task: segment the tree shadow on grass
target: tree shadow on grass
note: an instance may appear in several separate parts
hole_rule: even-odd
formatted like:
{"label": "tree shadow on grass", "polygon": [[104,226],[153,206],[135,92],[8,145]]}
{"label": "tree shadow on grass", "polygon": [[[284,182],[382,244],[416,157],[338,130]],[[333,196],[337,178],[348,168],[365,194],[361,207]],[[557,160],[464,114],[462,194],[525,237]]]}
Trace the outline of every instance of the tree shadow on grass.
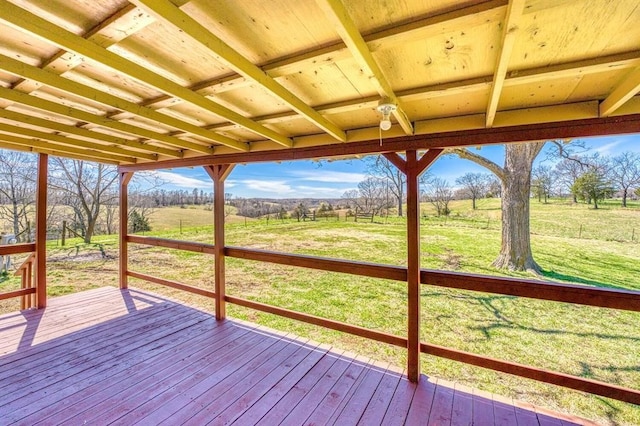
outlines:
{"label": "tree shadow on grass", "polygon": [[498,301],[505,301],[519,299],[515,296],[485,295],[470,295],[468,294],[455,296],[444,292],[423,292],[420,295],[430,297],[455,297],[463,300],[468,303],[476,304],[488,311],[496,320],[487,325],[468,328],[471,330],[479,331],[484,335],[486,340],[491,339],[492,331],[500,329],[507,329],[525,331],[538,334],[551,335],[568,335],[589,338],[624,340],[632,342],[640,342],[640,336],[633,336],[614,334],[590,332],[575,332],[562,329],[548,329],[525,326],[508,318],[495,303]]}
{"label": "tree shadow on grass", "polygon": [[597,287],[616,288],[622,288],[622,287],[598,281],[583,278],[564,274],[559,273],[554,271],[542,270],[541,275],[547,278],[574,284],[583,284]]}

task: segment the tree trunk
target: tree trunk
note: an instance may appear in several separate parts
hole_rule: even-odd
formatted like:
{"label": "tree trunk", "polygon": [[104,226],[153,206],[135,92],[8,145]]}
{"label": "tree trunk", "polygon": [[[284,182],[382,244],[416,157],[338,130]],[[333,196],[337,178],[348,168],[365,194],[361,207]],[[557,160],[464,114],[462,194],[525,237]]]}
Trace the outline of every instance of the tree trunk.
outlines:
{"label": "tree trunk", "polygon": [[476,197],[474,196],[472,196],[472,209],[475,210],[476,210]]}
{"label": "tree trunk", "polygon": [[524,270],[539,273],[540,268],[533,258],[530,241],[530,228],[529,224],[530,212],[531,171],[533,162],[542,147],[535,143],[506,145],[504,174],[501,179],[502,195],[502,240],[500,253],[497,259],[493,262],[493,266],[513,270]]}

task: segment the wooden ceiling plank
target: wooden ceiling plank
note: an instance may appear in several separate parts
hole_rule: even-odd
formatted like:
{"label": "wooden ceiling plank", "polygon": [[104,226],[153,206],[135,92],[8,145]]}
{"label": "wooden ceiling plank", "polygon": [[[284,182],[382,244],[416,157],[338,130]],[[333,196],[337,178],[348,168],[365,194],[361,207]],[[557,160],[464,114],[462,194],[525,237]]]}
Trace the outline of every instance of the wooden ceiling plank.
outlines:
{"label": "wooden ceiling plank", "polygon": [[118,165],[123,163],[119,161],[106,159],[97,159],[88,155],[77,154],[68,152],[61,152],[54,149],[41,147],[35,147],[31,145],[25,145],[3,141],[0,134],[0,148],[17,151],[48,154],[49,155],[87,161],[97,161],[105,164]]}
{"label": "wooden ceiling plank", "polygon": [[372,82],[374,83],[379,94],[387,101],[397,106],[397,108],[393,113],[399,123],[406,134],[413,134],[413,126],[405,113],[402,109],[401,105],[385,75],[373,56],[365,41],[345,7],[341,0],[318,0],[318,4],[333,23],[338,33],[360,66],[373,76]]}
{"label": "wooden ceiling plank", "polygon": [[[113,15],[90,30],[83,37],[105,48],[116,44],[144,28],[156,20],[154,18],[132,4],[128,4]],[[62,75],[66,72],[73,69],[82,63],[83,59],[82,57],[73,53],[61,50],[43,63],[40,68]],[[28,93],[37,89],[37,84],[30,80],[24,79],[13,84],[13,88]]]}
{"label": "wooden ceiling plank", "polygon": [[532,68],[523,70],[515,70],[508,72],[505,80],[504,87],[522,84],[535,83],[563,78],[568,78],[609,71],[614,70],[621,70],[638,66],[640,65],[640,49],[628,52],[591,58],[548,66]]}
{"label": "wooden ceiling plank", "polygon": [[[185,142],[180,139],[169,135],[156,132],[110,119],[106,117],[96,115],[77,109],[58,104],[53,102],[10,89],[0,87],[0,99],[10,100],[12,102],[32,107],[47,112],[103,127],[140,137],[148,139],[162,142],[167,144],[184,148],[181,144]],[[144,144],[149,151],[174,157],[178,154],[177,157],[183,157],[182,153],[171,149]]]}
{"label": "wooden ceiling plank", "polygon": [[606,99],[601,102],[600,107],[600,116],[606,117],[613,113],[635,95],[640,92],[640,66],[629,73],[616,87],[609,95]]}
{"label": "wooden ceiling plank", "polygon": [[12,135],[4,134],[0,134],[0,141],[3,141],[20,145],[30,146],[36,148],[54,150],[58,151],[60,155],[64,156],[68,153],[85,156],[94,161],[108,160],[119,164],[126,163],[130,163],[134,164],[138,162],[135,157],[126,156],[122,156],[97,150],[80,148],[74,146],[68,145],[55,144],[50,141],[41,140],[30,138],[24,138]]}
{"label": "wooden ceiling plank", "polygon": [[168,0],[131,0],[145,7],[157,17],[169,23],[184,32],[219,56],[222,61],[241,75],[257,83],[271,94],[284,102],[311,122],[340,141],[346,141],[346,135],[340,128],[316,111],[295,95],[286,89],[249,60],[212,33],[202,25],[181,10]]}
{"label": "wooden ceiling plank", "polygon": [[[469,28],[502,18],[509,0],[493,0],[448,11],[363,35],[365,41],[371,52],[379,50],[382,45],[386,47],[397,44],[408,43],[437,35],[444,29],[453,31],[459,28]],[[320,64],[334,63],[352,57],[344,42],[339,42],[291,55],[268,62],[259,67],[272,78],[282,77],[296,73],[303,69],[316,67]],[[232,76],[228,75],[199,86],[196,90],[206,91],[210,93],[219,93],[249,85],[250,81],[241,76]]]}
{"label": "wooden ceiling plank", "polygon": [[[119,110],[123,110],[142,117],[194,134],[213,140],[217,142],[237,149],[244,144],[197,126],[182,121],[156,111],[150,108],[145,107],[65,78],[6,56],[0,54],[0,69],[5,71],[75,95]],[[181,140],[181,147],[204,153],[212,153],[212,148]]]}
{"label": "wooden ceiling plank", "polygon": [[[60,132],[76,135],[108,143],[119,145],[146,152],[155,152],[153,146],[136,141],[129,140],[79,127],[67,125],[53,121],[32,116],[5,109],[0,109],[0,118],[35,126],[46,128]],[[136,155],[152,160],[157,159],[157,153],[149,154],[140,153]],[[171,157],[180,158],[181,156],[178,151],[169,151]]]}
{"label": "wooden ceiling plank", "polygon": [[506,76],[511,55],[515,42],[518,30],[518,24],[522,16],[524,10],[525,0],[511,0],[507,8],[507,12],[502,31],[502,41],[495,70],[486,113],[486,127],[491,127],[495,118],[501,93]]}
{"label": "wooden ceiling plank", "polygon": [[0,123],[0,132],[10,133],[23,136],[30,138],[59,143],[72,146],[105,152],[126,157],[138,157],[153,161],[157,161],[157,155],[140,153],[125,149],[72,138],[54,133],[49,133],[23,127]]}
{"label": "wooden ceiling plank", "polygon": [[[207,98],[160,75],[142,66],[105,49],[92,42],[63,29],[5,0],[0,0],[0,20],[21,31],[29,33],[63,49],[93,60],[103,65],[126,75],[161,92],[169,94],[213,113],[250,130],[264,137],[275,141],[287,147],[292,146],[292,140],[245,117],[238,113],[220,105]],[[248,150],[247,146],[229,138],[211,132],[207,138],[242,151]]]}

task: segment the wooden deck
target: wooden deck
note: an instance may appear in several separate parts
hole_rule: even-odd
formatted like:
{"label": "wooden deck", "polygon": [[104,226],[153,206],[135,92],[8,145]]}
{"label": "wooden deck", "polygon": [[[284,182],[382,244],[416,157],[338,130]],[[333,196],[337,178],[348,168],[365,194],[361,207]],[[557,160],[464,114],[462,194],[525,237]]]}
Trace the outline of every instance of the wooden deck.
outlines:
{"label": "wooden deck", "polygon": [[397,370],[370,360],[241,321],[231,320],[216,322],[211,314],[142,291],[103,288],[50,300],[47,310],[21,312],[0,316],[0,424],[66,424],[144,424],[224,424],[245,425],[354,424],[556,425],[589,424],[584,420],[547,411],[529,405],[439,380],[422,376],[419,386],[412,384]]}

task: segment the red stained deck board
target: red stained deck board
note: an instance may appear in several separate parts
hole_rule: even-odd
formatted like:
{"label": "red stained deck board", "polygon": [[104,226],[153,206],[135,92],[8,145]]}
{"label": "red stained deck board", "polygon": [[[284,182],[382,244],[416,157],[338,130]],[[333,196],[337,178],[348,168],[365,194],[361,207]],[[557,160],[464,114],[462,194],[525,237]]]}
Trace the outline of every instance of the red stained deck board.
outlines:
{"label": "red stained deck board", "polygon": [[311,389],[283,420],[280,425],[287,426],[295,426],[306,422],[309,416],[322,402],[329,394],[331,389],[340,379],[351,365],[353,360],[350,358],[340,357],[322,377],[315,384]]}
{"label": "red stained deck board", "polygon": [[269,404],[273,407],[255,424],[267,426],[279,423],[282,419],[286,418],[294,407],[311,391],[314,386],[329,370],[340,358],[340,354],[332,353],[326,353],[306,374],[277,401],[273,401]]}
{"label": "red stained deck board", "polygon": [[452,412],[454,400],[454,388],[447,384],[443,384],[439,380],[435,389],[435,393],[427,425],[437,425],[450,424],[452,420]]}
{"label": "red stained deck board", "polygon": [[167,351],[159,352],[149,358],[142,358],[139,363],[119,372],[109,371],[102,379],[83,389],[73,398],[65,399],[55,406],[51,406],[48,410],[42,410],[41,414],[46,416],[50,415],[49,420],[53,423],[62,423],[76,416],[82,416],[85,411],[97,412],[97,405],[116,397],[127,398],[140,392],[148,387],[153,387],[161,378],[176,372],[175,366],[192,359],[198,359],[199,354],[209,354],[212,346],[219,347],[233,339],[242,337],[249,330],[225,327],[222,323],[214,327],[203,321],[202,328],[193,328],[197,334],[185,341],[177,343],[174,347],[166,347]]}
{"label": "red stained deck board", "polygon": [[472,389],[456,384],[454,387],[454,395],[452,411],[452,419],[451,424],[457,426],[467,426],[473,423],[473,402]]}
{"label": "red stained deck board", "polygon": [[216,321],[211,313],[188,307],[148,292],[103,288],[49,300],[49,307],[41,312],[32,310],[0,316],[0,344],[4,351],[0,356],[0,424],[36,425],[89,423],[140,424],[157,423],[163,420],[168,424],[231,424],[240,425],[293,423],[319,425],[388,424],[426,424],[430,418],[446,424],[515,424],[522,426],[545,424],[561,425],[592,424],[587,421],[423,376],[418,384],[409,383],[404,376],[363,358],[358,358],[237,320]]}
{"label": "red stained deck board", "polygon": [[363,425],[380,424],[386,413],[390,401],[400,381],[400,374],[387,371],[387,372],[380,382],[375,392],[358,423]]}
{"label": "red stained deck board", "polygon": [[[230,405],[245,394],[247,390],[252,388],[259,383],[281,364],[294,355],[300,348],[292,343],[285,337],[280,343],[284,346],[275,353],[265,351],[260,357],[255,359],[253,363],[249,363],[226,378],[217,385],[211,388],[188,404],[184,405],[181,410],[171,415],[170,422],[185,420],[193,424],[205,424],[220,414]],[[272,349],[278,349],[277,345]],[[237,386],[240,382],[243,386]]]}
{"label": "red stained deck board", "polygon": [[329,392],[307,419],[305,423],[308,425],[313,425],[317,426],[331,423],[329,421],[336,412],[341,409],[351,396],[351,392],[359,382],[359,381],[365,374],[367,367],[367,361],[356,357],[337,382],[332,387]]}
{"label": "red stained deck board", "polygon": [[[248,423],[251,418],[259,419],[269,410],[268,399],[262,397],[270,393],[277,399],[277,395],[284,395],[289,387],[288,383],[295,384],[322,358],[326,351],[313,346],[299,348],[297,352],[285,362],[281,364],[262,380],[232,404],[226,408],[222,414],[210,420],[214,424],[230,424],[245,414],[243,421]],[[254,408],[251,412],[245,415],[250,408]]]}
{"label": "red stained deck board", "polygon": [[435,380],[429,379],[422,376],[415,391],[407,416],[406,425],[419,425],[426,424],[430,416],[437,385]]}
{"label": "red stained deck board", "polygon": [[224,368],[196,383],[191,384],[175,395],[170,401],[162,403],[159,407],[142,421],[146,424],[159,424],[167,419],[172,423],[182,423],[186,421],[205,406],[207,400],[214,399],[224,393],[226,385],[231,381],[238,382],[242,380],[255,369],[282,350],[286,347],[286,343],[272,339],[267,339],[257,344],[245,347],[246,353],[226,364]]}

